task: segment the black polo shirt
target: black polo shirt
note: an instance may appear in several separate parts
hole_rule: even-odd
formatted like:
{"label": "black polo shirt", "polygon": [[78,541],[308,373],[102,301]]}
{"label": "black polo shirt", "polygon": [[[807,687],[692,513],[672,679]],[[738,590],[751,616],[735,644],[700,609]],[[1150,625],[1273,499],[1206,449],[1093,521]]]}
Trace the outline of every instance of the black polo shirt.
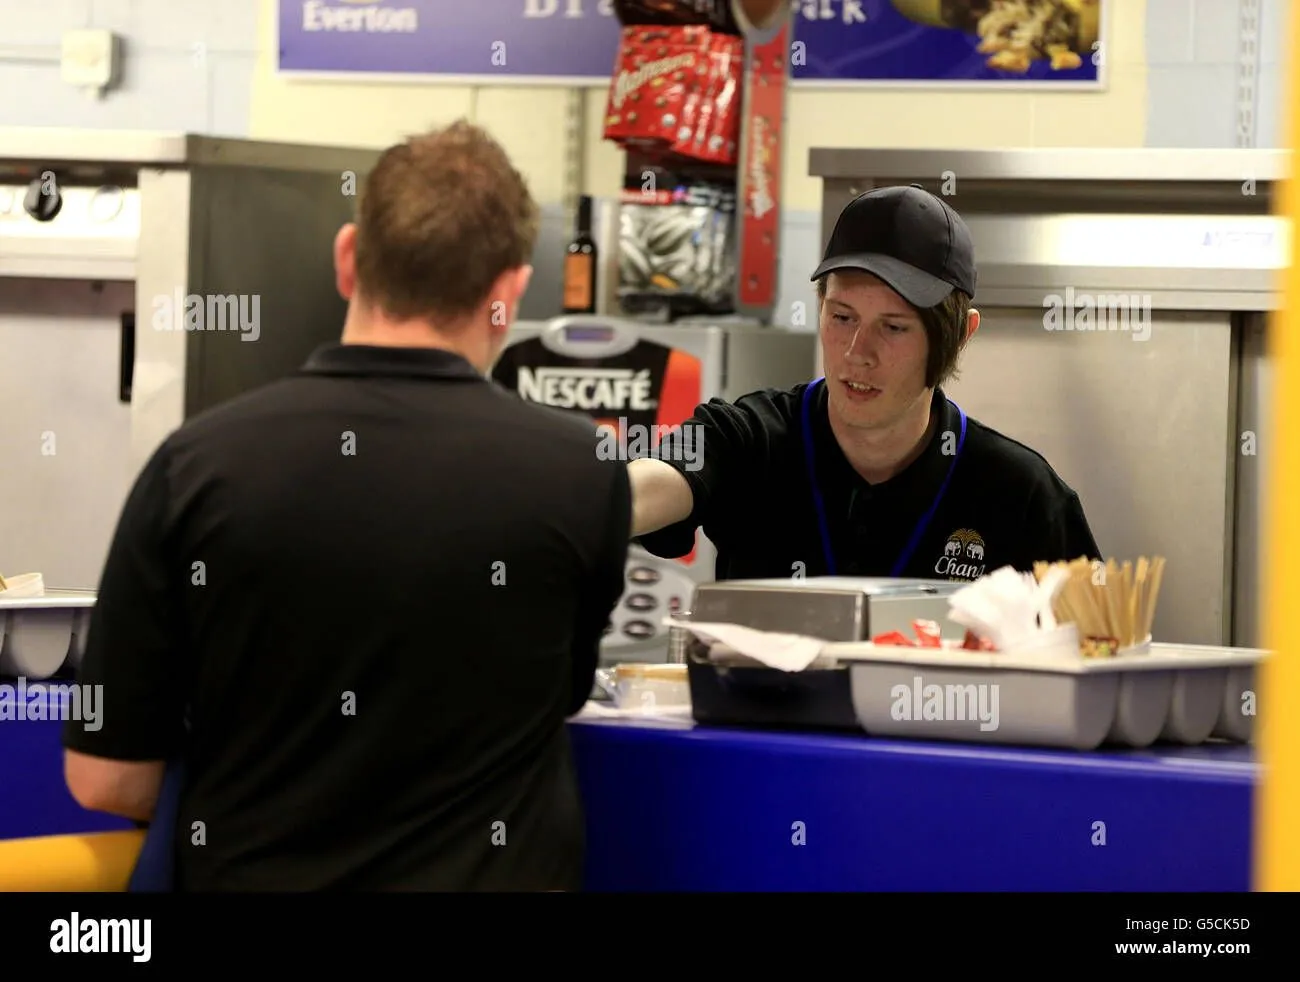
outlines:
{"label": "black polo shirt", "polygon": [[543,890],[580,888],[583,830],[565,723],[590,694],[602,633],[623,588],[632,513],[625,465],[597,459],[595,426],[582,418],[523,402],[450,353],[333,345],[318,350],[300,372],[189,420],[156,450],[129,495],[103,573],[79,681],[104,686],[102,728],[94,733],[70,723],[64,744],[87,754],[122,760],[186,759],[188,783],[181,802],[175,858],[180,888],[192,890]]}
{"label": "black polo shirt", "polygon": [[[941,416],[924,451],[909,467],[888,481],[870,485],[853,470],[831,431],[824,383],[814,392],[809,408],[816,479],[822,498],[837,575],[973,580],[1004,565],[1030,572],[1033,562],[1100,556],[1078,498],[1037,452],[967,417],[965,443],[960,442],[961,420],[957,407],[936,389],[932,410]],[[677,463],[692,488],[695,509],[686,521],[641,538],[644,548],[666,559],[682,555],[691,548],[694,529],[700,526],[718,550],[717,579],[817,576],[829,574],[801,433],[801,404],[806,382],[788,390],[767,389],[744,396],[732,404],[716,398],[698,407],[689,423],[701,426],[704,465],[692,471]],[[952,469],[950,482],[903,567],[896,566]]]}

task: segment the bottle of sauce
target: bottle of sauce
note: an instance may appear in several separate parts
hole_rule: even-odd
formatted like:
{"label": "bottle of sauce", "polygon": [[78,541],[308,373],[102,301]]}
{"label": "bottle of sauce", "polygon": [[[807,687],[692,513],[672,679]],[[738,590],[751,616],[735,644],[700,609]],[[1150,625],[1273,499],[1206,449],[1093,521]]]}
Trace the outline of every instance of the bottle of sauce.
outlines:
{"label": "bottle of sauce", "polygon": [[568,314],[596,314],[598,254],[597,246],[592,234],[592,197],[583,195],[579,200],[575,236],[567,247],[563,272],[563,313]]}

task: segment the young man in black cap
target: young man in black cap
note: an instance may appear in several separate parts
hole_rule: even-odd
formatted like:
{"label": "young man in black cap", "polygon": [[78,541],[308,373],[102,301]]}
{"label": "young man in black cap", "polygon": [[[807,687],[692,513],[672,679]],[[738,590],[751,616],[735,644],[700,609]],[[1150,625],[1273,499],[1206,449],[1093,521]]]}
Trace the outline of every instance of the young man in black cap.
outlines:
{"label": "young man in black cap", "polygon": [[979,313],[971,307],[977,280],[968,226],[943,200],[916,186],[878,188],[858,196],[840,214],[822,263],[815,270],[825,377],[787,390],[766,389],[727,403],[717,398],[699,406],[687,426],[696,426],[703,439],[703,465],[691,470],[664,459],[635,460],[630,467],[634,504],[634,533],[649,552],[672,559],[688,552],[700,527],[718,549],[717,579],[831,575],[912,577],[969,581],[1005,565],[1029,572],[1034,562],[1100,556],[1078,497],[1038,453],[970,418],[944,394],[941,385],[954,374],[961,350],[979,326]]}

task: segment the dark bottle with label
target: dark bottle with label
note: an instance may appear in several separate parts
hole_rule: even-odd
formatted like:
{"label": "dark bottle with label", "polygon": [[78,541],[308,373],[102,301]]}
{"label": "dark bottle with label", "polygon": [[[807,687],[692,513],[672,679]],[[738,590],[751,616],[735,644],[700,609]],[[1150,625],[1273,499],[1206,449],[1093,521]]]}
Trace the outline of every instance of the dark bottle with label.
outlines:
{"label": "dark bottle with label", "polygon": [[568,314],[594,314],[596,310],[598,253],[597,246],[592,234],[592,197],[582,196],[579,202],[575,237],[567,247],[563,273],[563,313]]}

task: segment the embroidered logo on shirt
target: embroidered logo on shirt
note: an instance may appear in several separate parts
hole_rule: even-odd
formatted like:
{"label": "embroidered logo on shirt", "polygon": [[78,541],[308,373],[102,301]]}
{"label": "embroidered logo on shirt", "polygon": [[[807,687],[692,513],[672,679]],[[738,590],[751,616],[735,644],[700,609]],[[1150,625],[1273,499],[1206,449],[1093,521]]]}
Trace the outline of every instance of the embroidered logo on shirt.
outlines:
{"label": "embroidered logo on shirt", "polygon": [[934,565],[935,574],[950,580],[972,581],[984,575],[985,542],[977,531],[970,529],[960,529],[953,532],[946,541],[943,552]]}

